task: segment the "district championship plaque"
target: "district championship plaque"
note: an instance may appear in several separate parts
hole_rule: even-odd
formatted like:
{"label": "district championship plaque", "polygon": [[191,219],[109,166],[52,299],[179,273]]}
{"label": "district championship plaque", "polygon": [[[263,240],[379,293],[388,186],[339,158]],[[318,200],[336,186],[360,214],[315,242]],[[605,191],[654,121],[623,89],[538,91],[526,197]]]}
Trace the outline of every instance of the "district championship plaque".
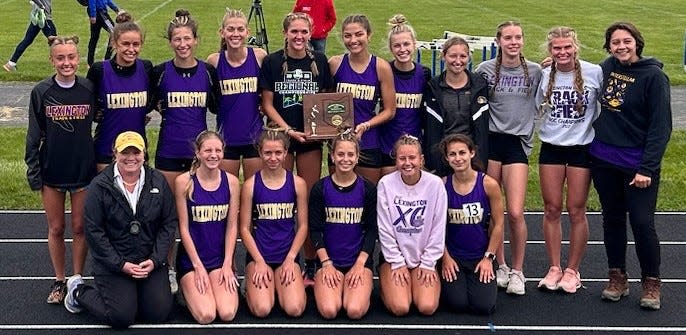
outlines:
{"label": "district championship plaque", "polygon": [[318,93],[318,94],[303,95],[304,131],[307,135],[307,140],[325,140],[335,138],[338,134],[340,129],[344,127],[354,127],[354,122],[353,103],[352,94],[348,93]]}

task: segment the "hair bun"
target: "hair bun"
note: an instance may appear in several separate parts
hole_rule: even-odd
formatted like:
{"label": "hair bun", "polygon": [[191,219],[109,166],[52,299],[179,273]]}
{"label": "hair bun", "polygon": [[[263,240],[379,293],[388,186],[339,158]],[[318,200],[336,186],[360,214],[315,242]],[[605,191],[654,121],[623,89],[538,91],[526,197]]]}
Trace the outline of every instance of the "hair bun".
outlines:
{"label": "hair bun", "polygon": [[131,22],[133,21],[133,18],[131,14],[125,11],[121,11],[116,17],[115,19],[115,23],[120,24],[120,23]]}
{"label": "hair bun", "polygon": [[402,14],[395,14],[394,16],[389,19],[388,24],[394,27],[408,23],[406,17]]}
{"label": "hair bun", "polygon": [[188,17],[190,16],[190,12],[188,10],[184,9],[180,9],[175,12],[175,16],[178,18],[183,17]]}

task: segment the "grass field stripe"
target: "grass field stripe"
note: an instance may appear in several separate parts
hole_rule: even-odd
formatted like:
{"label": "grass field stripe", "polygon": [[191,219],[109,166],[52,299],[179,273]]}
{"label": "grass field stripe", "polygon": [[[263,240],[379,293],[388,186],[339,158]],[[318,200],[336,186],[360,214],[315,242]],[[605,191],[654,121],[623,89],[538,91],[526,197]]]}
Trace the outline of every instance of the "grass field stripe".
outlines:
{"label": "grass field stripe", "polygon": [[660,13],[664,15],[668,15],[680,17],[686,17],[686,14],[681,14],[677,11],[672,11],[660,9],[653,6],[642,6],[626,1],[621,0],[617,1],[605,1],[609,3],[614,3],[619,6],[626,8],[632,7],[636,9],[636,12],[644,12],[649,11],[657,13]]}
{"label": "grass field stripe", "polygon": [[[532,326],[496,325],[463,325],[399,324],[336,324],[324,323],[320,324],[312,323],[277,323],[271,324],[265,323],[225,324],[218,323],[209,325],[191,324],[136,324],[129,327],[131,329],[369,329],[418,330],[487,330],[496,331],[500,330],[521,331],[582,331],[629,332],[686,332],[686,327],[641,327],[623,326],[619,327],[603,326],[576,326],[572,325],[560,326]],[[93,329],[105,329],[110,327],[102,325],[88,324],[76,325],[55,324],[51,325],[0,325],[0,330],[45,330],[49,329],[64,330]]]}
{"label": "grass field stripe", "polygon": [[139,19],[138,18],[137,22],[141,22],[142,21],[149,16],[153,14],[159,10],[164,7],[171,2],[173,1],[171,0],[166,0],[166,1],[160,4],[149,12],[145,14]]}
{"label": "grass field stripe", "polygon": [[10,0],[8,1],[0,2],[0,6],[9,4],[16,1],[17,0]]}

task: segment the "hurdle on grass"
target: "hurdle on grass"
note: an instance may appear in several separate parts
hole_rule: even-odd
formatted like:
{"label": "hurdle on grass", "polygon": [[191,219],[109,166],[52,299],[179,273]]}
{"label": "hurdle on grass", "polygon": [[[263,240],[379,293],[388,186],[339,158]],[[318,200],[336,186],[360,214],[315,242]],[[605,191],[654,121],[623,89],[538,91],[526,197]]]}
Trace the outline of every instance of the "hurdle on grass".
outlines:
{"label": "hurdle on grass", "polygon": [[423,51],[431,51],[431,69],[434,76],[443,71],[444,67],[444,62],[440,55],[442,51],[442,46],[446,40],[454,36],[458,36],[466,40],[469,45],[471,54],[468,69],[472,70],[474,57],[473,57],[476,50],[481,50],[481,61],[496,58],[497,48],[495,42],[495,38],[491,36],[479,36],[469,35],[448,31],[444,31],[443,38],[435,39],[431,41],[417,41],[417,50],[418,48],[416,59],[418,63],[422,63],[422,57]]}

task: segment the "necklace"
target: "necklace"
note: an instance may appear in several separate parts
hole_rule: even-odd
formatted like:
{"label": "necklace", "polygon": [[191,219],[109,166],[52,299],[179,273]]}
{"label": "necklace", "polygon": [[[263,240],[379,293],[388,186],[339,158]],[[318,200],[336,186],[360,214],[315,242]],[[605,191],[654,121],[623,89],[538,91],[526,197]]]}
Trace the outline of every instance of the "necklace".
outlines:
{"label": "necklace", "polygon": [[136,181],[131,183],[127,182],[122,179],[122,181],[125,186],[129,186],[132,187],[136,185],[138,181],[137,179]]}

